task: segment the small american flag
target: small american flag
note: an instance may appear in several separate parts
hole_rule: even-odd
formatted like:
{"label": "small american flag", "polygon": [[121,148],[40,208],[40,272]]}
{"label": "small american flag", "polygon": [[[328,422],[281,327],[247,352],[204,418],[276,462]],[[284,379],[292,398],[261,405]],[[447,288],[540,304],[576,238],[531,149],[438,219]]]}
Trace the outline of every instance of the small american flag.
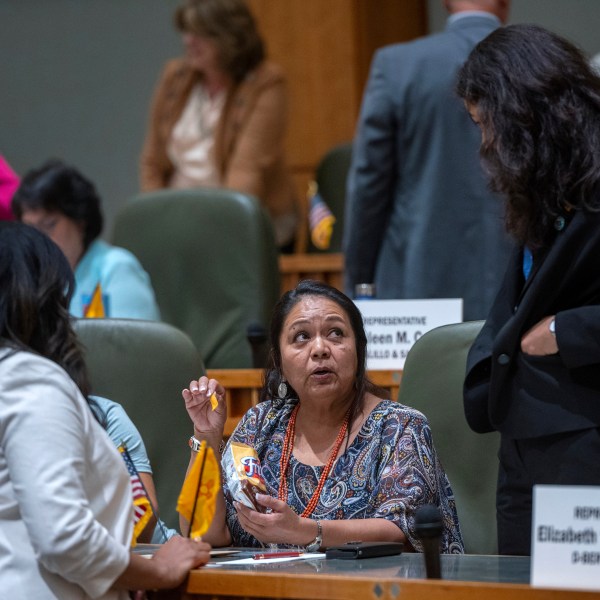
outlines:
{"label": "small american flag", "polygon": [[319,249],[324,250],[329,248],[333,231],[333,227],[336,221],[335,217],[319,193],[316,182],[311,182],[308,193],[309,203],[309,226],[312,244]]}
{"label": "small american flag", "polygon": [[134,514],[134,528],[132,546],[136,545],[138,537],[144,529],[147,523],[153,514],[151,505],[145,489],[138,472],[124,443],[122,443],[118,449],[122,456],[130,476],[132,490]]}

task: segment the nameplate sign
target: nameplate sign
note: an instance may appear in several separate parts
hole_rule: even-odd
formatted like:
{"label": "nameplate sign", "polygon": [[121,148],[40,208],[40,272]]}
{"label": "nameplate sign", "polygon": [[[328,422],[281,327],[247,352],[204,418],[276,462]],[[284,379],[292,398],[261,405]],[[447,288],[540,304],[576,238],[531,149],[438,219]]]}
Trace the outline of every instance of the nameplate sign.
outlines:
{"label": "nameplate sign", "polygon": [[531,585],[543,587],[591,589],[600,589],[600,486],[570,486],[536,485],[533,494],[532,554],[531,565]]}
{"label": "nameplate sign", "polygon": [[462,321],[463,303],[462,299],[426,299],[404,300],[356,300],[355,303],[362,314],[367,338],[367,370],[401,370],[411,347],[424,333],[439,326]]}

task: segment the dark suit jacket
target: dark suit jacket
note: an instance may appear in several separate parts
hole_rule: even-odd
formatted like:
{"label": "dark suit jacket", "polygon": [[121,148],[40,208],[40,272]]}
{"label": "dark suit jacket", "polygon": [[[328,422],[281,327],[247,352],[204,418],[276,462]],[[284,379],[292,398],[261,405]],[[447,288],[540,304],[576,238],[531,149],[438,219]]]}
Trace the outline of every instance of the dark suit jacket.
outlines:
{"label": "dark suit jacket", "polygon": [[[525,285],[522,273],[522,251],[514,251],[503,283],[484,327],[469,351],[465,384],[465,413],[470,426],[477,432],[497,430],[514,439],[521,439],[600,426],[600,214],[577,211],[564,229],[559,232],[545,256],[539,259]],[[556,333],[559,353],[551,356],[529,356],[520,351],[520,339],[531,327],[549,315],[556,315]]]}
{"label": "dark suit jacket", "polygon": [[482,135],[455,92],[456,73],[476,44],[498,27],[498,21],[491,16],[468,15],[448,24],[443,32],[406,43],[391,45],[378,51],[373,60],[354,142],[345,213],[344,236],[346,292],[352,295],[356,283],[375,283],[377,298],[464,298],[464,320],[484,319],[488,314],[506,266],[510,250],[504,229],[501,200],[489,192],[478,154]]}

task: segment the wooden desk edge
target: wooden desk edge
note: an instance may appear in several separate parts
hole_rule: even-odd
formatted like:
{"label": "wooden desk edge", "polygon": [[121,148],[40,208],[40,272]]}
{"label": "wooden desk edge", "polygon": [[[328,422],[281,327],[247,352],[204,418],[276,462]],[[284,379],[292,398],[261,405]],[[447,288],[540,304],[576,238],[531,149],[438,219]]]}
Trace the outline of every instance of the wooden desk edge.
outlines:
{"label": "wooden desk edge", "polygon": [[354,598],[369,600],[453,600],[590,600],[598,597],[598,593],[590,591],[537,588],[522,584],[415,579],[365,577],[361,578],[338,575],[309,574],[305,573],[299,574],[221,570],[217,568],[191,570],[185,591],[192,597],[208,596],[212,598],[268,598],[302,600],[348,600]]}

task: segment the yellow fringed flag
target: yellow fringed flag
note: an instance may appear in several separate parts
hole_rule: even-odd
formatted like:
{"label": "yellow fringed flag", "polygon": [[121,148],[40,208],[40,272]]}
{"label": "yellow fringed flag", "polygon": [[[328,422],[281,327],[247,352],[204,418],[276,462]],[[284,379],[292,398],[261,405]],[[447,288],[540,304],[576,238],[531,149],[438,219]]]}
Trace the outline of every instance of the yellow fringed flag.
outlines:
{"label": "yellow fringed flag", "polygon": [[100,283],[98,283],[95,288],[93,293],[89,305],[85,309],[84,314],[84,318],[105,318],[105,310],[102,297],[102,291]]}
{"label": "yellow fringed flag", "polygon": [[335,217],[321,196],[318,192],[317,184],[313,181],[309,185],[308,195],[309,199],[309,225],[312,242],[316,248],[323,250],[329,248],[333,231],[333,227],[336,221]]}
{"label": "yellow fringed flag", "polygon": [[134,528],[131,546],[134,547],[137,543],[137,539],[154,513],[146,491],[131,457],[124,444],[121,444],[118,448],[124,461],[130,476],[133,498],[134,520]]}
{"label": "yellow fringed flag", "polygon": [[215,513],[217,495],[220,491],[220,469],[212,448],[207,446],[205,441],[202,441],[200,449],[193,464],[184,481],[177,503],[177,510],[189,523],[188,537],[195,538],[204,534],[209,528]]}

